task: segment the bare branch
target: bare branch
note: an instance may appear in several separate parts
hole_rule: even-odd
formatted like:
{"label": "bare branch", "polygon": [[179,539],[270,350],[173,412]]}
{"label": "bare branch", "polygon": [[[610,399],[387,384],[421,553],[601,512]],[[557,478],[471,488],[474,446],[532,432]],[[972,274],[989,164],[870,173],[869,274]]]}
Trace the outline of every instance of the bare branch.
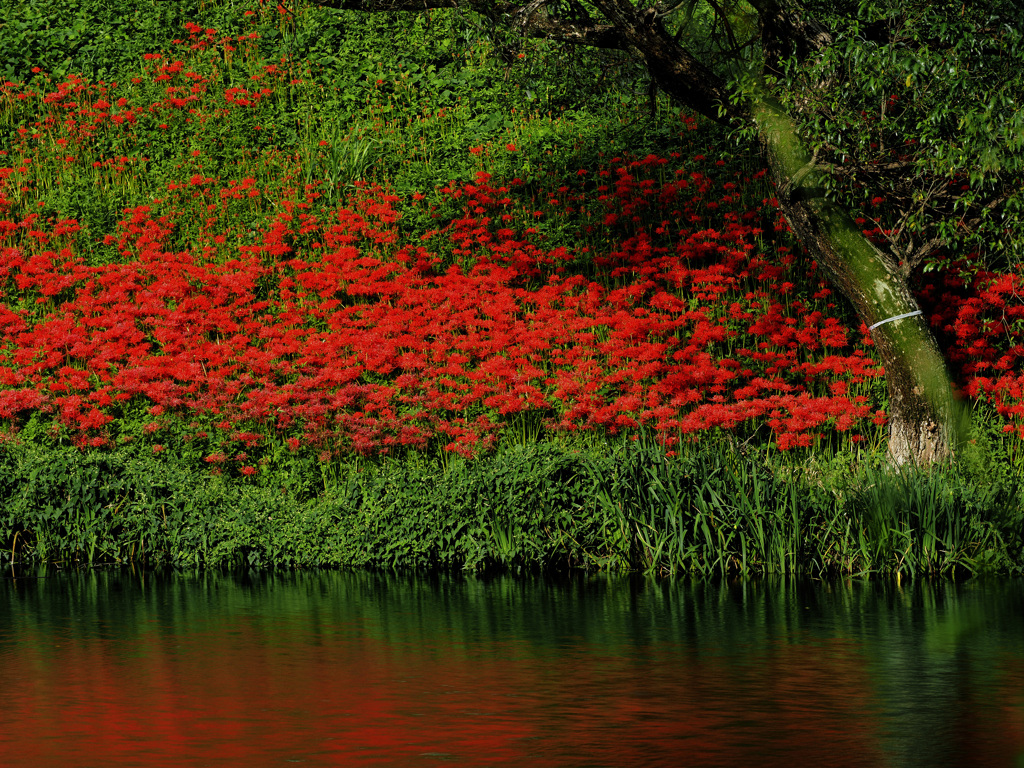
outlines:
{"label": "bare branch", "polygon": [[673,4],[658,3],[655,7],[658,18],[664,18],[680,8],[688,2],[693,0],[679,0]]}
{"label": "bare branch", "polygon": [[630,0],[593,0],[593,4],[611,25],[620,31],[624,40],[642,56],[652,77],[661,89],[673,98],[717,122],[738,116],[741,110],[730,102],[725,81],[674,40],[659,21],[640,14]]}
{"label": "bare branch", "polygon": [[740,47],[735,37],[732,26],[725,12],[716,0],[708,0],[708,1],[722,25],[734,55],[738,53]]}
{"label": "bare branch", "polygon": [[925,258],[939,248],[948,244],[946,239],[939,237],[934,237],[926,242],[905,258],[903,269],[904,274],[910,275]]}
{"label": "bare branch", "polygon": [[527,37],[552,40],[577,45],[609,49],[624,49],[627,45],[623,37],[614,26],[594,23],[587,18],[580,21],[572,21],[551,16],[543,8],[550,0],[531,0],[527,2],[503,2],[499,0],[312,0],[318,5],[335,9],[374,13],[397,12],[412,12],[440,9],[460,9],[472,11],[490,19],[494,22],[508,24]]}
{"label": "bare branch", "polygon": [[761,41],[765,56],[765,61],[769,71],[779,71],[783,60],[794,53],[803,61],[812,54],[828,48],[832,43],[832,36],[825,27],[816,20],[798,12],[792,0],[748,0],[757,11],[759,16],[761,32]]}

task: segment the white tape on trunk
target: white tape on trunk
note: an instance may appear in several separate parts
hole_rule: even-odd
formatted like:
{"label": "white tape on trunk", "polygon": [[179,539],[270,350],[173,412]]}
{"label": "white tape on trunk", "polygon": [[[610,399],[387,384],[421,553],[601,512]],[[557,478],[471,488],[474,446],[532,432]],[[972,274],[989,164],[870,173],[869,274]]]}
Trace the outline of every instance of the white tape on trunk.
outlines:
{"label": "white tape on trunk", "polygon": [[884,324],[907,318],[923,314],[922,310],[917,310],[915,311],[887,318],[869,326],[868,330],[870,331]]}

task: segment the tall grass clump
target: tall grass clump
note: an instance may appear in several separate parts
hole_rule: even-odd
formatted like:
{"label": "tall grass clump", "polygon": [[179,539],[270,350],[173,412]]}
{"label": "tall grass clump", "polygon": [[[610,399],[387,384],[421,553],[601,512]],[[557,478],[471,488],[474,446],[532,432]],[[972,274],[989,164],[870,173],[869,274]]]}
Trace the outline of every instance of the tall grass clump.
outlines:
{"label": "tall grass clump", "polygon": [[930,470],[909,465],[896,469],[869,467],[860,473],[846,503],[854,539],[852,568],[860,572],[889,572],[912,576],[916,574],[951,575],[993,570],[1007,565],[1007,559],[1019,551],[1021,526],[1024,522],[1019,489],[985,481],[952,469]]}
{"label": "tall grass clump", "polygon": [[786,483],[763,462],[751,460],[734,449],[702,444],[670,459],[655,441],[647,439],[635,443],[620,441],[609,457],[590,462],[596,496],[609,543],[613,541],[619,567],[639,568],[652,573],[691,573],[705,576],[761,572],[785,573],[795,571],[801,551],[799,501],[796,486]]}
{"label": "tall grass clump", "polygon": [[444,568],[475,571],[581,569],[722,577],[798,574],[818,576],[917,575],[963,576],[989,572],[1019,573],[1024,566],[1024,516],[1014,488],[981,485],[954,471],[928,474],[866,467],[843,484],[822,484],[821,473],[809,473],[785,459],[708,443],[669,458],[656,442],[625,440],[576,449],[549,442],[502,446],[482,458],[448,458],[445,468],[424,455],[415,460],[386,458],[338,465],[325,488],[316,462],[294,466],[263,483],[233,482],[194,466],[126,452],[85,454],[75,449],[26,448],[4,453],[0,527],[5,545],[0,561],[14,566],[48,562],[69,565],[110,563],[181,566]]}

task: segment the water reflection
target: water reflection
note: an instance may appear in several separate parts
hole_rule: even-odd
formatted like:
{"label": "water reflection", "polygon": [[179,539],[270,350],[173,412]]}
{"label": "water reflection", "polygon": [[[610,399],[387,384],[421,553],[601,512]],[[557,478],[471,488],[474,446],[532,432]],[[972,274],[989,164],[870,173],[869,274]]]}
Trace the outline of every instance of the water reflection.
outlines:
{"label": "water reflection", "polygon": [[0,581],[0,764],[8,766],[282,764],[375,766],[431,764],[534,766],[652,765],[1015,766],[1024,752],[1024,589],[1020,582],[894,585],[783,582],[718,585],[592,577],[564,581],[328,573],[173,576],[111,571]]}

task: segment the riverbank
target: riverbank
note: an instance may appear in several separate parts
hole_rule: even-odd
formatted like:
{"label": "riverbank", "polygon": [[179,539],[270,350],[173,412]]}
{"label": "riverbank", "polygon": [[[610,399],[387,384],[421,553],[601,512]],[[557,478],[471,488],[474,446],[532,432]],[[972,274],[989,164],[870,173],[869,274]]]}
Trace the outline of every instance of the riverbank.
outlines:
{"label": "riverbank", "polygon": [[450,457],[444,465],[425,456],[323,464],[313,461],[265,470],[258,479],[210,474],[210,470],[124,451],[103,454],[28,446],[2,454],[3,564],[57,563],[67,567],[112,563],[205,567],[309,568],[346,567],[536,571],[578,569],[719,576],[791,573],[813,575],[878,574],[966,576],[978,572],[1020,573],[1024,568],[1020,491],[1010,484],[984,483],[958,469],[895,472],[864,464],[850,474],[838,467],[800,465],[755,451],[744,454],[723,444],[694,446],[671,458],[656,444],[621,440],[582,449],[544,442],[502,447],[475,460]]}
{"label": "riverbank", "polygon": [[[961,451],[957,468],[894,475],[883,470],[890,402],[871,333],[790,233],[758,154],[717,127],[647,94],[644,76],[627,57],[521,40],[512,68],[501,43],[450,13],[414,14],[400,40],[390,18],[300,5],[288,12],[255,3],[175,3],[124,35],[123,16],[138,9],[119,2],[79,8],[73,30],[90,29],[96,48],[71,50],[56,29],[70,20],[37,18],[35,32],[0,23],[0,39],[12,52],[0,100],[0,563],[137,563],[198,566],[629,570],[703,575],[1017,572],[1022,566],[1020,491],[1024,476],[1024,311],[1019,267],[960,263],[917,275],[914,289],[973,413],[972,458]],[[858,204],[864,231],[884,245],[887,226],[881,197]]]}

